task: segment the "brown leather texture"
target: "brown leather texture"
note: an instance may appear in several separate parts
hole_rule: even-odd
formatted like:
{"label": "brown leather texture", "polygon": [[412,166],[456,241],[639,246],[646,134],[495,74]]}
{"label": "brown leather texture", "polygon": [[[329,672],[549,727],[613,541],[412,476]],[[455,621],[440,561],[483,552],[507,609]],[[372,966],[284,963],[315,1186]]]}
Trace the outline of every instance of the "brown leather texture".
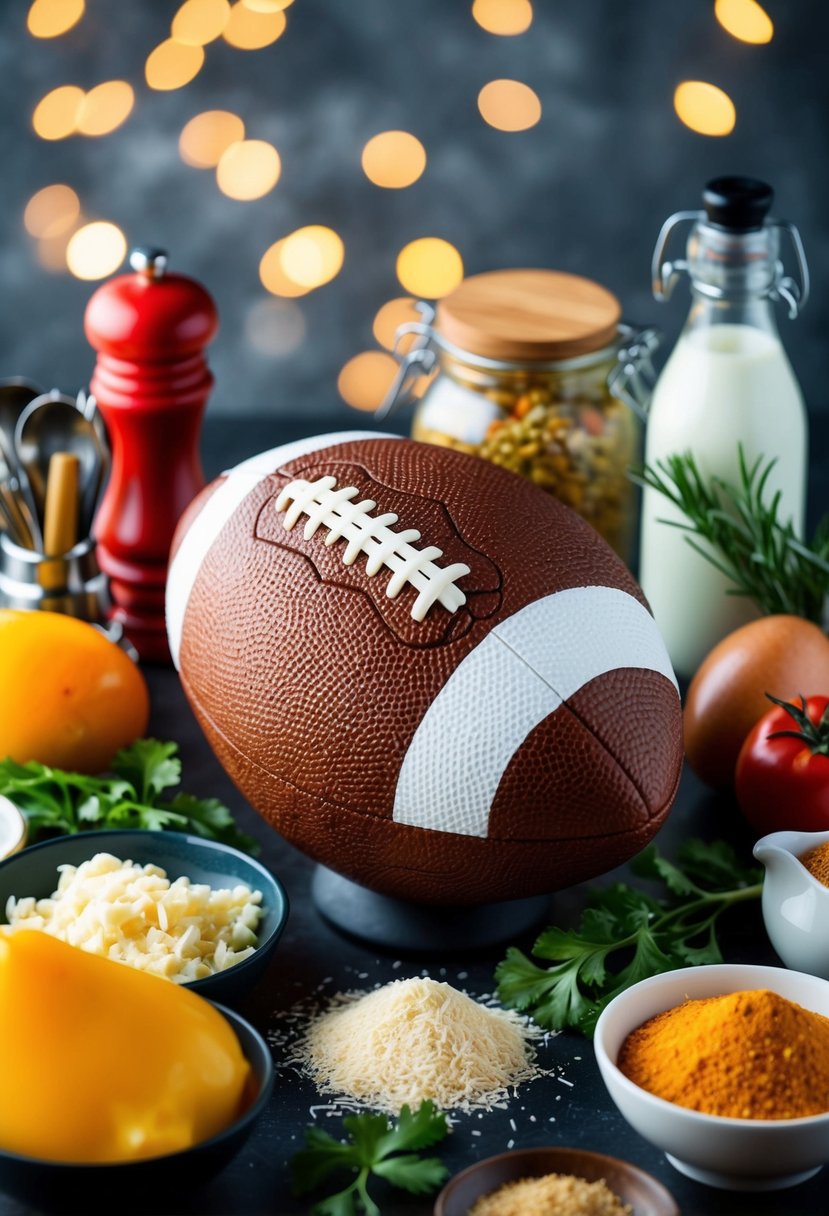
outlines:
{"label": "brown leather texture", "polygon": [[[300,458],[264,479],[239,506],[208,552],[192,590],[185,617],[180,659],[183,684],[206,735],[227,771],[253,805],[286,838],[316,859],[378,891],[426,902],[450,904],[521,896],[554,889],[608,870],[642,847],[657,829],[673,798],[682,757],[678,694],[658,673],[619,670],[597,678],[542,723],[513,758],[496,793],[488,840],[403,825],[390,819],[400,766],[420,721],[454,669],[496,624],[540,597],[571,587],[598,585],[619,588],[646,602],[628,570],[591,528],[572,512],[516,475],[464,454],[405,440],[358,440]],[[364,556],[348,568],[342,564],[343,540],[326,547],[324,525],[310,541],[303,538],[304,517],[289,532],[281,525],[275,499],[290,480],[330,474],[400,517],[395,529],[414,527],[421,531],[420,548],[434,543],[445,551],[439,565],[465,561],[472,572],[459,581],[468,603],[454,615],[435,604],[421,625],[410,617],[415,590],[406,586],[395,601],[385,597],[390,571],[366,577]]]}

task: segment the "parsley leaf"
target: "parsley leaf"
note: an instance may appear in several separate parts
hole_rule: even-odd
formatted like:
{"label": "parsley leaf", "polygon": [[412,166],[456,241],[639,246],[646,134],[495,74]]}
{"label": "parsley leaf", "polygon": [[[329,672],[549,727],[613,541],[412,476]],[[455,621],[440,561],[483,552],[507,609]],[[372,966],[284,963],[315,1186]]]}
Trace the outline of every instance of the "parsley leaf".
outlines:
{"label": "parsley leaf", "polygon": [[180,783],[181,767],[177,744],[144,738],[119,751],[112,762],[113,775],[91,776],[54,768],[33,761],[22,765],[9,758],[0,762],[0,793],[10,798],[25,815],[32,840],[42,835],[71,834],[87,829],[128,828],[152,830],[168,829],[189,832],[207,839],[218,840],[251,853],[259,852],[255,840],[237,830],[230,810],[215,798],[201,799],[180,791],[170,798],[161,796]]}
{"label": "parsley leaf", "polygon": [[496,969],[499,998],[507,1006],[530,1014],[541,1027],[556,1029],[573,1029],[590,1036],[602,1010],[615,995],[643,978],[676,968],[722,962],[715,925],[723,910],[737,903],[759,898],[762,890],[762,870],[741,865],[731,847],[723,841],[708,843],[694,839],[683,845],[674,864],[665,858],[651,845],[631,865],[638,876],[660,882],[667,892],[658,898],[619,882],[591,895],[576,932],[551,926],[539,936],[531,953],[552,965],[542,968],[513,946]]}
{"label": "parsley leaf", "polygon": [[139,800],[144,803],[153,803],[155,798],[163,791],[179,784],[181,777],[181,762],[177,755],[178,749],[177,744],[148,738],[137,740],[128,747],[119,751],[114,758],[112,767],[115,774],[131,784]]}
{"label": "parsley leaf", "polygon": [[432,1193],[445,1180],[448,1170],[436,1157],[421,1158],[417,1151],[443,1139],[448,1131],[447,1118],[427,1099],[414,1112],[405,1104],[396,1123],[391,1123],[385,1115],[368,1113],[348,1116],[343,1119],[343,1129],[349,1136],[349,1141],[339,1141],[314,1125],[306,1129],[305,1146],[291,1159],[294,1193],[300,1195],[315,1189],[337,1171],[349,1170],[354,1176],[351,1183],[335,1194],[316,1203],[312,1210],[314,1216],[380,1216],[380,1209],[368,1193],[367,1185],[371,1176],[382,1178],[394,1186],[417,1195]]}

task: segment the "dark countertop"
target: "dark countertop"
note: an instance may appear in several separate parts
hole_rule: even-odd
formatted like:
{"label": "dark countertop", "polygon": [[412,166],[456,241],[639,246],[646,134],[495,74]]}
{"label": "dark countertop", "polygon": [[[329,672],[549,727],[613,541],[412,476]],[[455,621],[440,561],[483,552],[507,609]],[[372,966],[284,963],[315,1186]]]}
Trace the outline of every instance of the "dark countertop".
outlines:
{"label": "dark countertop", "polygon": [[[494,964],[504,955],[501,948],[473,958],[402,958],[363,947],[337,934],[317,913],[308,894],[313,864],[271,832],[231,785],[200,733],[173,671],[153,667],[147,671],[153,703],[151,730],[157,737],[180,741],[186,790],[227,800],[242,826],[262,843],[262,860],[282,879],[291,900],[291,917],[269,972],[251,999],[238,1007],[263,1031],[281,1026],[277,1016],[299,1001],[423,973],[456,984],[476,996],[492,992]],[[589,1042],[570,1034],[560,1034],[541,1050],[541,1062],[555,1071],[521,1089],[506,1110],[458,1117],[452,1134],[439,1151],[452,1172],[509,1146],[564,1145],[609,1153],[627,1159],[658,1177],[675,1196],[684,1216],[818,1216],[827,1210],[825,1173],[790,1191],[765,1194],[723,1193],[692,1182],[675,1171],[662,1154],[631,1130],[608,1098]],[[310,1205],[290,1198],[287,1162],[299,1146],[313,1106],[325,1105],[311,1084],[280,1064],[281,1052],[275,1048],[278,1077],[272,1101],[239,1157],[216,1179],[196,1193],[160,1196],[157,1207],[143,1211],[208,1216],[281,1216],[309,1211]],[[728,838],[748,860],[752,839],[731,800],[712,796],[686,771],[675,808],[657,840],[669,856],[688,835]],[[261,418],[252,424],[224,420],[207,428],[209,475],[247,455],[290,438],[281,427],[278,437]],[[726,961],[775,962],[766,938],[758,904],[730,911],[720,939]],[[586,888],[573,888],[554,896],[551,917],[556,924],[573,925],[583,905]],[[432,1201],[408,1197],[383,1199],[380,1187],[376,1193],[385,1216],[429,1216]],[[28,1210],[0,1196],[0,1216],[23,1216]],[[316,1114],[321,1125],[336,1132],[340,1121],[326,1118],[324,1108]],[[823,454],[812,484],[825,487]],[[518,943],[529,950],[533,935]],[[623,869],[601,881],[626,876]],[[93,1199],[85,1211],[96,1212]]]}

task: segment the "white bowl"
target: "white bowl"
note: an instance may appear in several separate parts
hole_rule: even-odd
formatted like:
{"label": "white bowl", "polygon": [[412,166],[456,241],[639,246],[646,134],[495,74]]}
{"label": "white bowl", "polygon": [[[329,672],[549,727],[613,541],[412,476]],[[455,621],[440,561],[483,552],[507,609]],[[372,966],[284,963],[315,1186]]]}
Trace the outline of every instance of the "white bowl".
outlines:
{"label": "white bowl", "polygon": [[812,1011],[829,1017],[829,982],[815,976],[773,967],[748,965],[713,965],[672,971],[640,982],[616,997],[601,1014],[596,1029],[594,1043],[598,1066],[612,1099],[631,1127],[666,1153],[671,1164],[691,1178],[716,1187],[735,1190],[770,1190],[794,1185],[815,1174],[829,1159],[829,1114],[782,1120],[751,1120],[707,1115],[666,1101],[635,1085],[615,1065],[625,1037],[647,1020],[688,1000],[749,990],[768,989]]}

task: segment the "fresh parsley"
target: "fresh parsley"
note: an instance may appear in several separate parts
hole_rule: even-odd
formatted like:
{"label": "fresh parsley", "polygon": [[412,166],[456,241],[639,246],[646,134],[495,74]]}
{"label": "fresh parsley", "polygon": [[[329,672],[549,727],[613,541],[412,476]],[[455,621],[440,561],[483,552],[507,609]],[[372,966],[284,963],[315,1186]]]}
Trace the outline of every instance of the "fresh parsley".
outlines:
{"label": "fresh parsley", "polygon": [[660,881],[668,891],[658,898],[619,882],[592,895],[576,932],[553,927],[542,932],[531,952],[552,965],[540,968],[514,946],[495,970],[499,996],[504,1005],[529,1013],[544,1028],[573,1029],[590,1036],[601,1011],[616,994],[644,978],[677,968],[723,962],[716,934],[716,922],[724,910],[738,903],[758,899],[762,890],[762,869],[742,866],[730,846],[721,840],[709,844],[692,838],[681,847],[676,863],[669,862],[651,845],[633,863],[634,872],[641,877]]}
{"label": "fresh parsley", "polygon": [[317,1188],[337,1171],[349,1171],[354,1178],[344,1189],[314,1204],[312,1216],[380,1216],[380,1209],[368,1193],[368,1183],[371,1176],[384,1179],[392,1185],[417,1195],[430,1194],[445,1180],[448,1170],[437,1157],[419,1157],[419,1151],[442,1140],[448,1132],[447,1117],[426,1099],[414,1113],[404,1104],[395,1124],[384,1115],[370,1113],[345,1116],[342,1126],[350,1139],[339,1141],[315,1125],[305,1131],[305,1146],[292,1158],[291,1167],[295,1195],[301,1195]]}
{"label": "fresh parsley", "polygon": [[255,840],[237,830],[230,810],[216,798],[201,799],[180,791],[171,796],[163,796],[181,782],[181,764],[176,743],[141,738],[115,755],[110,776],[93,776],[65,771],[35,762],[20,764],[9,758],[0,762],[0,791],[18,806],[28,822],[30,838],[105,828],[123,829],[176,830],[227,843],[250,853],[259,852]]}

